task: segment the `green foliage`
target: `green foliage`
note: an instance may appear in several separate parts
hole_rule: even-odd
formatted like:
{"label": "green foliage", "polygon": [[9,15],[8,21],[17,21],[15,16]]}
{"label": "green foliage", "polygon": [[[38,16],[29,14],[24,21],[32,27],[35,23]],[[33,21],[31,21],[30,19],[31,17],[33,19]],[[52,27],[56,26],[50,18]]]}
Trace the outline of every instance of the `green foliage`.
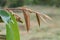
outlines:
{"label": "green foliage", "polygon": [[6,3],[6,1],[4,0],[0,0],[0,6],[4,7]]}
{"label": "green foliage", "polygon": [[34,5],[35,4],[42,5],[48,5],[53,6],[54,5],[58,7],[60,6],[60,0],[33,0]]}
{"label": "green foliage", "polygon": [[40,1],[38,0],[33,0],[33,3],[36,4],[40,4]]}
{"label": "green foliage", "polygon": [[24,5],[24,0],[16,0],[18,1],[15,1],[11,2],[13,1],[9,2],[12,3],[8,6],[10,7],[19,7]]}
{"label": "green foliage", "polygon": [[9,7],[13,8],[14,7],[20,7],[21,6],[34,4],[37,5],[47,5],[52,6],[56,5],[54,6],[59,7],[60,5],[60,0],[0,0],[0,6],[4,7],[6,5]]}
{"label": "green foliage", "polygon": [[5,7],[6,6],[11,8],[15,7],[19,7],[24,5],[24,0],[0,0],[0,5],[1,7]]}
{"label": "green foliage", "polygon": [[2,10],[0,10],[0,15],[3,21],[5,22],[6,26],[6,40],[20,40],[20,37],[18,27],[15,17],[10,13],[6,11]]}
{"label": "green foliage", "polygon": [[26,5],[31,5],[33,2],[33,0],[25,0],[24,3]]}

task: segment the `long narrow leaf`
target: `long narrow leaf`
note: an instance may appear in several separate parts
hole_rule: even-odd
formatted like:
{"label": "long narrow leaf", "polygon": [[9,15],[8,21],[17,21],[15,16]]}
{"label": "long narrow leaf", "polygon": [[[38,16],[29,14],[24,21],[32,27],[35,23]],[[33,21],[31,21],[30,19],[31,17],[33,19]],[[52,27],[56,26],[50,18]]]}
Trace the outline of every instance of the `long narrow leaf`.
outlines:
{"label": "long narrow leaf", "polygon": [[6,40],[20,40],[20,37],[18,27],[15,17],[12,15],[12,13],[7,12],[3,10],[0,10],[1,11],[0,15],[2,19],[6,24]]}

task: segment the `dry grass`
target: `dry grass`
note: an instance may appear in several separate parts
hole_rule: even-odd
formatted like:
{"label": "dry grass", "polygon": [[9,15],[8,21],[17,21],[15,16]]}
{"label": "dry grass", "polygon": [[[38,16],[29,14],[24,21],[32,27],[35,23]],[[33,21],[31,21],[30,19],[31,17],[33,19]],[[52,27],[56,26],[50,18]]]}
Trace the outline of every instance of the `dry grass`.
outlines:
{"label": "dry grass", "polygon": [[[51,7],[43,7],[43,6],[40,6],[40,7],[39,6],[29,6],[28,8],[31,8],[32,7],[33,10],[36,10],[40,12],[43,12],[44,13],[43,11],[45,11],[54,21],[52,23],[51,21],[48,21],[49,22],[49,24],[46,24],[46,23],[42,22],[42,20],[40,21],[41,22],[40,29],[37,22],[36,18],[35,18],[36,17],[35,14],[30,14],[30,19],[31,21],[30,21],[30,24],[31,26],[30,26],[30,30],[29,33],[26,32],[26,28],[23,25],[25,25],[25,21],[24,24],[22,25],[20,23],[18,23],[20,27],[20,28],[22,27],[22,28],[24,28],[24,30],[22,29],[22,30],[20,30],[20,34],[21,34],[20,36],[21,36],[21,40],[60,40],[60,19],[59,18],[60,16],[58,16],[59,15],[60,11],[59,11],[60,9],[57,8],[51,8]],[[24,19],[23,14],[22,13],[18,13],[21,16],[21,18],[23,18]],[[54,15],[52,14],[56,14],[57,16]],[[54,10],[52,11],[52,10]],[[38,9],[38,10],[37,10]],[[53,15],[53,16],[52,16]],[[24,20],[23,20],[24,21]],[[2,26],[2,25],[1,25]],[[21,26],[20,25],[21,25]]]}
{"label": "dry grass", "polygon": [[[20,9],[23,13],[25,21],[27,32],[29,32],[30,26],[30,14],[34,13],[36,15],[37,21],[40,27],[40,20],[44,20],[43,21],[44,22],[48,24],[49,23],[45,20],[48,19],[52,21],[53,21],[52,18],[51,19],[48,15],[40,13],[36,11],[34,11],[31,9],[24,7],[19,7],[17,8],[4,8],[3,10],[7,11],[8,12],[12,13],[13,16],[15,16],[16,20],[22,23],[24,23],[20,20],[23,18],[19,17],[20,16],[16,14],[15,15],[14,10],[19,10],[20,12]],[[45,18],[46,19],[44,19],[44,18]]]}

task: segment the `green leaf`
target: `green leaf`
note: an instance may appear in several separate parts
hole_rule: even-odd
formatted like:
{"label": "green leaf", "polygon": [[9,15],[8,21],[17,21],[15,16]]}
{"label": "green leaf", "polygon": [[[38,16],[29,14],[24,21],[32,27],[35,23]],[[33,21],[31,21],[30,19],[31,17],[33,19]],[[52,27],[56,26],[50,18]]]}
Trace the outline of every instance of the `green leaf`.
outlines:
{"label": "green leaf", "polygon": [[3,10],[0,10],[0,15],[2,19],[6,24],[6,40],[20,40],[20,37],[18,27],[17,22],[15,18],[12,14],[12,13],[7,12]]}
{"label": "green leaf", "polygon": [[6,24],[10,18],[8,13],[6,11],[2,10],[0,10],[0,15],[2,19]]}

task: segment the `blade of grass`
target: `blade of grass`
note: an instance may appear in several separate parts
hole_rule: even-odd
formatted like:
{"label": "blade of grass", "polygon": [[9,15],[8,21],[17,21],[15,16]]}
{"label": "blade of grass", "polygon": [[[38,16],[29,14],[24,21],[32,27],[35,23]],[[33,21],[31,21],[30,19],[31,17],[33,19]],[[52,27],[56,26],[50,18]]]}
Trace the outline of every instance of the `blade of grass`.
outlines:
{"label": "blade of grass", "polygon": [[12,15],[13,14],[3,10],[0,10],[1,11],[0,14],[0,15],[2,19],[6,24],[6,40],[20,40],[20,37],[18,27],[15,17]]}

